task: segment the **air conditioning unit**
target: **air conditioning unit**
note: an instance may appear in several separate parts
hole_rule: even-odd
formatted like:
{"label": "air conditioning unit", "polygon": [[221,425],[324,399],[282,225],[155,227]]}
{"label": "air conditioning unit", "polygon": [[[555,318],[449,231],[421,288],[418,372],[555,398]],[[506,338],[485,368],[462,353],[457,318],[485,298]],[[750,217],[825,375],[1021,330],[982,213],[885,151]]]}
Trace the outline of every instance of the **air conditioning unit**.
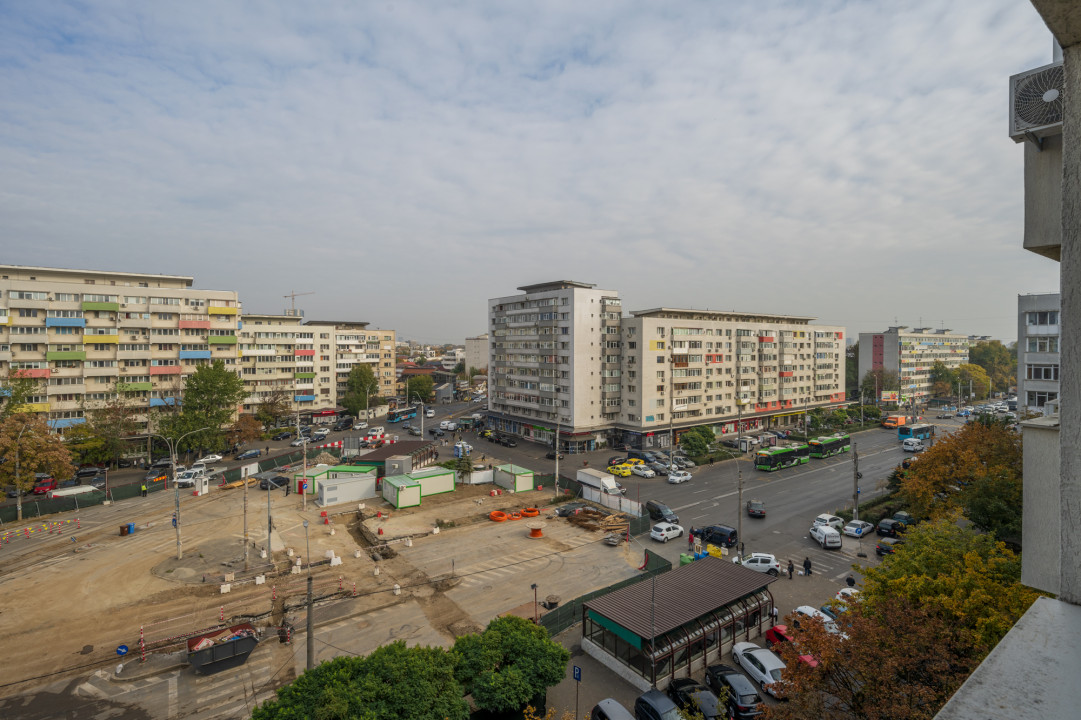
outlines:
{"label": "air conditioning unit", "polygon": [[1009,136],[1018,143],[1028,139],[1039,145],[1042,138],[1062,134],[1064,74],[1062,62],[1058,62],[1011,76],[1009,81],[1010,107],[1009,115],[1010,119]]}

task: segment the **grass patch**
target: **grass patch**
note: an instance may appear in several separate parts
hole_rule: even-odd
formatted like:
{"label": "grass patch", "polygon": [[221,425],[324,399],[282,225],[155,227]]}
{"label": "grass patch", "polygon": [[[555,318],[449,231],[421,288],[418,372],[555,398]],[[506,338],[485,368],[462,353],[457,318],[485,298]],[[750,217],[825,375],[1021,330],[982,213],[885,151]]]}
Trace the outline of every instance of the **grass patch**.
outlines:
{"label": "grass patch", "polygon": [[[861,519],[875,523],[884,518],[892,517],[895,512],[905,508],[904,502],[894,495],[884,495],[860,504]],[[847,506],[842,509],[836,510],[835,514],[844,519],[846,523],[852,520],[853,510],[851,506]]]}

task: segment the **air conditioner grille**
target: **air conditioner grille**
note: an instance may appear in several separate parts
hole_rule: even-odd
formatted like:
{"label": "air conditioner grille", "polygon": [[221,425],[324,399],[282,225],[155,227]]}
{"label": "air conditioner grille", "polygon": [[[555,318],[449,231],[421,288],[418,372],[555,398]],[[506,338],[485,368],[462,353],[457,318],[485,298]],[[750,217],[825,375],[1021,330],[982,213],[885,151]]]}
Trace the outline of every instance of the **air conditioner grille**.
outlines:
{"label": "air conditioner grille", "polygon": [[1018,83],[1014,99],[1014,109],[1017,126],[1019,130],[1062,122],[1062,91],[1064,84],[1064,74],[1062,66],[1054,66],[1029,76]]}

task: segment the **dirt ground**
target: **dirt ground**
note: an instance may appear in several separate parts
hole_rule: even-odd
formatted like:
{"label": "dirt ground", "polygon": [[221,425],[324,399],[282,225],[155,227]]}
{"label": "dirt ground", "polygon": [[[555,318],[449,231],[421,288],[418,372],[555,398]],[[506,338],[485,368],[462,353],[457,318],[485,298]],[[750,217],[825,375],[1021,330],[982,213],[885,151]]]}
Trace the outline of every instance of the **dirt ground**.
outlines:
{"label": "dirt ground", "polygon": [[[266,492],[248,490],[249,572],[244,572],[243,492],[237,489],[182,499],[183,560],[176,560],[176,534],[172,524],[172,497],[152,497],[83,511],[80,528],[73,536],[45,537],[2,548],[5,561],[0,570],[0,622],[4,632],[4,675],[0,687],[0,698],[28,692],[35,686],[90,667],[115,664],[119,644],[138,654],[141,628],[149,643],[198,631],[238,617],[261,616],[263,623],[280,622],[287,600],[304,592],[300,576],[268,575],[266,584],[256,585],[250,578],[269,561],[259,556],[267,541]],[[305,511],[297,497],[270,493],[275,530],[271,536],[274,561],[285,571],[310,549],[313,562],[324,560],[329,550],[342,559],[341,566],[315,566],[317,593],[330,593],[356,584],[359,594],[399,585],[413,588],[396,600],[387,592],[355,607],[417,599],[434,628],[450,637],[478,629],[478,623],[446,596],[456,582],[429,584],[433,578],[401,556],[376,561],[349,525],[357,519],[356,506],[330,508],[326,519],[310,500]],[[367,503],[364,525],[377,540],[386,539],[392,548],[411,537],[421,538],[439,527],[469,547],[463,526],[488,522],[488,512],[540,505],[542,522],[550,509],[551,490],[491,496],[488,486],[458,486],[455,492],[425,498],[421,507],[397,510],[380,501]],[[229,594],[220,593],[220,584],[228,571],[238,574]],[[136,522],[135,535],[119,536],[120,522]],[[487,550],[477,546],[469,551],[481,559]],[[517,521],[523,532],[527,521]]]}

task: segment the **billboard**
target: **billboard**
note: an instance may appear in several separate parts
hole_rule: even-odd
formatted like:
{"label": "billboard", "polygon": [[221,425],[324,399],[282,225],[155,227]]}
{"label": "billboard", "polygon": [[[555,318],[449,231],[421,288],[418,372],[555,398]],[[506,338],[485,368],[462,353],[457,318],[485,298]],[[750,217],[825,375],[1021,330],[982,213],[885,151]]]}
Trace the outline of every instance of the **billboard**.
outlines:
{"label": "billboard", "polygon": [[899,391],[881,391],[881,402],[898,402],[899,396]]}

